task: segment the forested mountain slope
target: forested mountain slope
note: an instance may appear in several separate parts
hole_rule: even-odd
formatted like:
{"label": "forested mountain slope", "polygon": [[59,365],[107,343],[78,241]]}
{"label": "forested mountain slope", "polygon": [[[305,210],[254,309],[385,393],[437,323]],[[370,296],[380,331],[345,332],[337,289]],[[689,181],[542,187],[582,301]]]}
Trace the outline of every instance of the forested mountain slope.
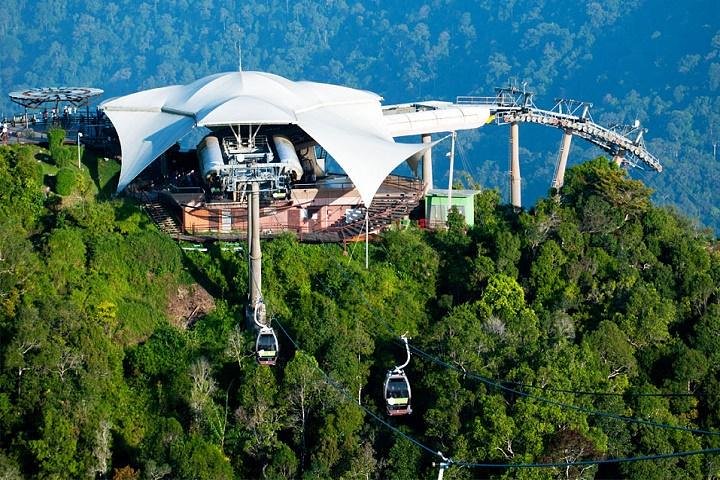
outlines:
{"label": "forested mountain slope", "polygon": [[[0,475],[4,478],[265,478],[431,478],[435,457],[374,419],[370,413],[385,417],[381,386],[386,371],[404,359],[397,335],[407,332],[414,353],[407,371],[413,387],[413,415],[386,421],[414,440],[457,461],[490,464],[546,463],[684,452],[718,447],[720,388],[718,380],[720,256],[716,239],[673,211],[652,205],[649,190],[602,157],[570,169],[561,197],[541,200],[535,209],[517,214],[501,204],[498,193],[489,189],[477,197],[476,227],[467,230],[461,218],[453,218],[447,231],[433,233],[412,229],[391,231],[371,246],[370,270],[364,270],[361,246],[303,245],[289,235],[263,244],[263,283],[266,304],[275,321],[282,347],[277,367],[258,366],[253,358],[254,337],[242,328],[248,266],[244,254],[214,246],[207,252],[186,251],[158,232],[139,209],[128,200],[102,200],[103,185],[94,172],[105,168],[86,153],[82,172],[64,163],[61,145],[49,152],[31,147],[0,147]],[[549,478],[562,477],[693,478],[718,476],[720,456],[695,455],[632,463],[564,468],[448,468],[446,478]],[[170,318],[169,308],[186,292],[202,287],[215,298],[215,310],[199,317]],[[73,179],[60,195],[56,194],[61,169],[70,169]]]}
{"label": "forested mountain slope", "polygon": [[[654,198],[661,205],[675,205],[685,214],[719,230],[719,165],[716,148],[720,140],[720,11],[715,0],[693,0],[680,4],[668,0],[586,1],[571,4],[558,0],[537,0],[498,2],[488,0],[364,1],[328,0],[226,0],[108,1],[6,0],[0,22],[0,110],[8,114],[13,108],[5,94],[23,87],[55,86],[66,84],[105,88],[107,98],[153,87],[189,82],[212,73],[238,69],[237,44],[242,46],[242,68],[273,72],[291,78],[343,84],[375,91],[392,103],[428,99],[454,100],[457,95],[491,95],[511,78],[538,93],[537,104],[547,109],[560,96],[593,102],[594,120],[604,124],[641,122],[648,127],[649,148],[666,166],[664,174],[632,171],[656,190]],[[498,188],[507,195],[507,129],[495,127],[460,135],[460,167],[484,186]],[[529,126],[521,128],[523,194],[527,206],[546,193],[551,181],[560,133]],[[577,140],[571,153],[571,163],[595,156],[599,153]],[[445,186],[447,167],[436,161],[436,183]]]}

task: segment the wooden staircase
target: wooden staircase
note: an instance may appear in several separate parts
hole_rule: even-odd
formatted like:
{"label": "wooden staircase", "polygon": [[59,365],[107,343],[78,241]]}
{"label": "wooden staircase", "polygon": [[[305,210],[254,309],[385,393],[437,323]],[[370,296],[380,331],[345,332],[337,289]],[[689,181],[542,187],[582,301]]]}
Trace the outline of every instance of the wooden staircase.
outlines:
{"label": "wooden staircase", "polygon": [[[369,232],[374,234],[379,232],[396,221],[402,220],[419,204],[420,193],[412,192],[407,193],[391,194],[387,194],[383,196],[377,196],[373,201],[368,210],[368,222]],[[356,239],[365,233],[365,220],[364,216],[352,222],[348,223],[343,219],[330,226],[327,230],[336,232],[342,240],[351,240]]]}
{"label": "wooden staircase", "polygon": [[160,230],[169,235],[174,236],[180,235],[182,232],[179,223],[166,206],[158,202],[151,202],[144,205],[145,210]]}

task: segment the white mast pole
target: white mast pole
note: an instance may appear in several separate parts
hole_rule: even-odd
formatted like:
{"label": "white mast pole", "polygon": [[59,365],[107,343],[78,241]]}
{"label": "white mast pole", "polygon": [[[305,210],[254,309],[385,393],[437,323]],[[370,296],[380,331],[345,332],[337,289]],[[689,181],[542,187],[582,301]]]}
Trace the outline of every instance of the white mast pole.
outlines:
{"label": "white mast pole", "polygon": [[242,72],[242,51],[240,41],[237,41],[238,59],[238,71],[241,72]]}
{"label": "white mast pole", "polygon": [[365,224],[366,229],[365,236],[365,265],[366,271],[369,267],[369,209],[366,205]]}
{"label": "white mast pole", "polygon": [[448,217],[452,206],[452,195],[453,179],[454,163],[455,149],[456,133],[454,130],[451,135],[451,140],[450,163],[449,172],[448,195]]}

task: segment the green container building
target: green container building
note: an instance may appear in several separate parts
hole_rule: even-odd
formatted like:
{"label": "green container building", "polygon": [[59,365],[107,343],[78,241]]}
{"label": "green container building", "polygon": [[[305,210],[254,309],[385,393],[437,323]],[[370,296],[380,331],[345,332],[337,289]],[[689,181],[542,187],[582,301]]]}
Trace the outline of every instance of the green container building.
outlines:
{"label": "green container building", "polygon": [[[425,217],[427,228],[441,228],[446,226],[449,201],[447,189],[430,189],[425,196]],[[452,205],[463,215],[468,226],[474,226],[474,197],[481,192],[478,190],[452,190]]]}

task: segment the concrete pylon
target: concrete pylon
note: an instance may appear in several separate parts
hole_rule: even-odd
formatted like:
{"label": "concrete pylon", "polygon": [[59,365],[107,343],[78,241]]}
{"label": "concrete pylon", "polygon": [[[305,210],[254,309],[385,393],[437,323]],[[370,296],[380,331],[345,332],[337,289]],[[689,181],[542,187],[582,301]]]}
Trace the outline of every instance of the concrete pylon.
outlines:
{"label": "concrete pylon", "polygon": [[[249,263],[249,296],[248,315],[252,315],[254,311],[255,305],[262,299],[261,276],[261,264],[262,255],[260,241],[260,201],[259,186],[258,182],[251,182],[251,193],[248,199],[248,225]],[[265,318],[259,318],[260,323],[265,324]],[[264,317],[264,309],[258,312]]]}
{"label": "concrete pylon", "polygon": [[622,166],[622,165],[624,158],[624,154],[622,152],[615,154],[613,157],[613,162],[618,166]]}
{"label": "concrete pylon", "polygon": [[512,122],[510,125],[510,176],[511,202],[512,205],[517,208],[521,208],[521,181],[519,155],[519,126],[517,122]]}
{"label": "concrete pylon", "polygon": [[[423,189],[424,193],[433,188],[432,156],[432,149],[428,147],[423,154],[423,167],[422,173],[423,185]],[[432,139],[431,134],[421,134],[422,143],[427,144],[432,143]]]}
{"label": "concrete pylon", "polygon": [[551,187],[558,190],[564,185],[564,177],[572,139],[572,135],[569,131],[565,130],[562,138],[554,176]]}

